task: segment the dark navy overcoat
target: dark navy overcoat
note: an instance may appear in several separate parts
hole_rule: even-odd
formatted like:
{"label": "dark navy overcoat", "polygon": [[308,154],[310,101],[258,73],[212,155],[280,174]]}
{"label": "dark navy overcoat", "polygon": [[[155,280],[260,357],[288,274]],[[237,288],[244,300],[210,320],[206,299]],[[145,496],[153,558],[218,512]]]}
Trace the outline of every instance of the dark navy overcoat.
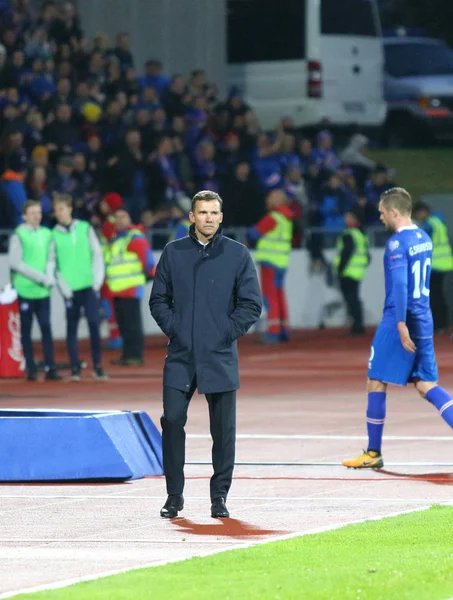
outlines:
{"label": "dark navy overcoat", "polygon": [[262,299],[255,266],[248,250],[245,246],[223,235],[220,229],[207,246],[200,245],[192,226],[187,237],[172,242],[166,245],[158,262],[149,303],[152,316],[169,340],[164,370],[164,385],[188,392],[195,376],[199,393],[204,394],[231,391],[239,389],[239,377],[237,339],[246,333],[259,318],[262,310]]}

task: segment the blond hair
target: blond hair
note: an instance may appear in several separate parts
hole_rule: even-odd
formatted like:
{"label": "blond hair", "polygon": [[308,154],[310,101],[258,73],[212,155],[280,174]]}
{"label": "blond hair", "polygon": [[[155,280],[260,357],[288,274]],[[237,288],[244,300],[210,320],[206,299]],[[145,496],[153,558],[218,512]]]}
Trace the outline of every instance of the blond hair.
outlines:
{"label": "blond hair", "polygon": [[412,211],[412,199],[408,191],[400,187],[394,187],[384,192],[380,197],[381,202],[384,208],[388,210],[392,208],[396,209],[403,215],[411,215]]}

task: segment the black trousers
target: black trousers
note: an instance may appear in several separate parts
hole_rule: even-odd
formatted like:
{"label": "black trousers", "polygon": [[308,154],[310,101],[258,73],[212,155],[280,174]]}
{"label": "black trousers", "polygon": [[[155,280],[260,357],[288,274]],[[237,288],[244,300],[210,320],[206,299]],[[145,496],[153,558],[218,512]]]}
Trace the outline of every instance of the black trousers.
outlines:
{"label": "black trousers", "polygon": [[38,299],[27,299],[19,296],[19,302],[21,329],[21,341],[26,364],[26,370],[31,371],[37,370],[34,360],[33,344],[31,336],[33,320],[33,316],[36,315],[41,332],[45,366],[49,368],[55,367],[54,358],[54,349],[51,329],[50,310],[50,298]]}
{"label": "black trousers", "polygon": [[[213,476],[210,481],[210,492],[211,500],[220,497],[226,498],[230,488],[233,474],[235,454],[236,420],[236,391],[206,394],[206,398],[209,406],[210,431],[213,442],[212,451]],[[162,432],[164,469],[168,494],[175,495],[183,493],[184,485],[185,441],[186,437],[184,428],[187,420],[188,406],[196,388],[195,378],[188,393],[164,385],[163,396],[164,411],[161,418]]]}
{"label": "black trousers", "polygon": [[81,316],[82,307],[88,323],[93,367],[101,367],[101,342],[100,329],[99,300],[95,292],[92,288],[85,288],[81,290],[74,291],[72,299],[65,301],[66,308],[67,330],[66,339],[71,368],[78,368],[79,363],[78,342],[78,328]]}
{"label": "black trousers", "polygon": [[114,297],[114,305],[116,317],[120,334],[123,339],[123,350],[122,357],[125,359],[143,359],[144,351],[144,336],[141,309],[141,302],[138,298],[118,297]]}
{"label": "black trousers", "polygon": [[340,277],[340,288],[347,307],[347,311],[352,320],[351,333],[362,333],[364,329],[363,322],[363,309],[359,294],[361,282],[347,277]]}
{"label": "black trousers", "polygon": [[433,316],[434,326],[434,330],[442,329],[446,329],[448,325],[448,307],[445,299],[444,286],[445,273],[438,271],[431,271],[430,286],[430,303]]}

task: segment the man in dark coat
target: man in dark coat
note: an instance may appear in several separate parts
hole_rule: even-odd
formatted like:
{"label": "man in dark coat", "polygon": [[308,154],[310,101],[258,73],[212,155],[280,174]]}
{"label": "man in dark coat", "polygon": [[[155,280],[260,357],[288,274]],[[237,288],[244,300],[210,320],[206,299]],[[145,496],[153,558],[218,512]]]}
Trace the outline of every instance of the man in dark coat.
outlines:
{"label": "man in dark coat", "polygon": [[231,484],[234,465],[236,421],[236,391],[239,387],[237,340],[258,320],[263,305],[256,270],[249,252],[245,246],[222,235],[222,200],[216,192],[202,191],[193,196],[190,218],[192,224],[187,237],[169,243],[165,248],[158,263],[150,299],[151,314],[169,340],[164,370],[162,430],[164,467],[168,497],[160,513],[162,517],[174,518],[183,507],[185,447],[185,426],[189,403],[196,389],[205,395],[209,406],[210,428],[213,444],[212,458],[214,473],[210,481],[211,517],[230,517],[225,502]]}

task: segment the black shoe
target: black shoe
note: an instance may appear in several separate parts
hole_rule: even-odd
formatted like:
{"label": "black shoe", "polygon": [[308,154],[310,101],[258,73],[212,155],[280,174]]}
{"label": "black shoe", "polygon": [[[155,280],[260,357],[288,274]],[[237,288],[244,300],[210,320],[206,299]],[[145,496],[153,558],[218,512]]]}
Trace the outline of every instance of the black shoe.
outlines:
{"label": "black shoe", "polygon": [[80,368],[76,367],[72,367],[71,369],[71,373],[70,380],[73,381],[80,381],[81,379],[81,372]]}
{"label": "black shoe", "polygon": [[102,381],[107,381],[108,379],[108,375],[103,371],[102,367],[95,367],[92,375],[95,380]]}
{"label": "black shoe", "polygon": [[229,512],[226,506],[225,500],[222,496],[218,498],[216,498],[212,501],[211,508],[211,516],[214,518],[229,518],[230,516]]}
{"label": "black shoe", "polygon": [[28,369],[26,373],[26,380],[29,381],[37,381],[38,377],[37,376],[37,370],[35,369]]}
{"label": "black shoe", "polygon": [[164,518],[173,518],[177,517],[179,511],[183,510],[184,506],[184,500],[183,495],[168,495],[167,500],[160,512],[160,516]]}
{"label": "black shoe", "polygon": [[45,380],[48,381],[60,381],[63,379],[62,378],[58,373],[54,367],[52,367],[46,372],[45,376]]}

